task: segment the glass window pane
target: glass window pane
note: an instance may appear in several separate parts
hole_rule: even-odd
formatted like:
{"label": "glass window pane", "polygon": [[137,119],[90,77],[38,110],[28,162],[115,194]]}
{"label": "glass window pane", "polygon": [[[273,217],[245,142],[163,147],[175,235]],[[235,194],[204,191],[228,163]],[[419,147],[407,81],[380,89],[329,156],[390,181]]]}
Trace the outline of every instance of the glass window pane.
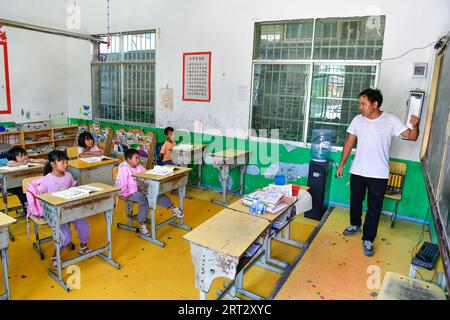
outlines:
{"label": "glass window pane", "polygon": [[[110,48],[105,44],[100,44],[98,61],[101,63],[92,64],[92,74],[93,82],[92,86],[94,117],[104,119],[151,124],[155,124],[155,30],[146,32],[139,32],[116,34],[110,35]],[[122,84],[125,92],[122,101]],[[103,35],[101,37],[105,42],[108,38]],[[122,105],[125,114],[122,120]],[[120,62],[115,65],[109,62]],[[131,61],[140,61],[135,64]],[[123,79],[120,78],[123,71]]]}
{"label": "glass window pane", "polygon": [[316,19],[314,46],[314,59],[327,60],[381,60],[382,54],[385,25],[385,16],[369,16],[365,17],[337,18]]}
{"label": "glass window pane", "polygon": [[255,39],[254,59],[286,60],[299,59],[310,59],[311,57],[313,26],[313,19],[301,20],[284,22],[270,23],[262,23],[256,24],[255,31],[256,32]]}
{"label": "glass window pane", "polygon": [[98,118],[116,120],[121,120],[121,107],[120,74],[120,65],[112,64],[99,65],[97,64],[92,66],[93,84],[94,117]]}
{"label": "glass window pane", "polygon": [[305,118],[305,112],[307,97],[310,65],[262,64],[257,64],[254,68],[254,81],[252,103],[252,128],[256,130],[263,129],[279,129],[280,139],[295,141],[303,141],[303,126]]}
{"label": "glass window pane", "polygon": [[139,33],[125,34],[123,35],[124,49],[124,60],[127,61],[145,60],[154,61],[155,59],[155,32],[148,32],[146,33]]}
{"label": "glass window pane", "polygon": [[331,129],[336,131],[336,138],[333,145],[338,146],[343,146],[347,135],[346,131],[348,126],[354,117],[359,114],[359,107],[358,96],[360,92],[369,87],[374,87],[376,74],[376,66],[338,65],[314,65],[313,79],[310,110],[308,135],[307,140],[311,143],[312,129]]}
{"label": "glass window pane", "polygon": [[[100,49],[99,47],[100,52],[99,61],[120,61],[121,59],[120,48],[121,43],[120,42],[120,35],[118,34],[111,34],[110,37],[110,45],[109,49],[106,43],[100,43]],[[100,36],[101,40],[107,42],[107,36]]]}
{"label": "glass window pane", "polygon": [[155,89],[154,64],[152,63],[145,64],[139,63],[128,63],[124,65],[124,121],[141,123],[152,124],[155,122]]}

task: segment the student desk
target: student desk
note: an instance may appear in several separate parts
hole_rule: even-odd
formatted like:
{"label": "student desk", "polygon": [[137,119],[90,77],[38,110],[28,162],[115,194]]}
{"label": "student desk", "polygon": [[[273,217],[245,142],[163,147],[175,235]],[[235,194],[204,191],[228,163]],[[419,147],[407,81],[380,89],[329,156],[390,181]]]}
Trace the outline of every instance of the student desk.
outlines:
{"label": "student desk", "polygon": [[44,164],[34,164],[29,167],[15,170],[7,170],[0,168],[0,182],[1,186],[0,186],[2,194],[4,205],[4,210],[5,214],[8,214],[8,203],[7,190],[13,188],[22,187],[22,180],[26,178],[37,176],[42,176],[43,174]]}
{"label": "student desk", "polygon": [[[270,224],[268,220],[227,209],[224,209],[190,232],[183,237],[185,240],[189,241],[191,249],[191,256],[195,271],[195,286],[200,290],[200,299],[205,300],[213,279],[220,277],[225,277],[232,280],[231,284],[227,286],[223,292],[219,292],[219,299],[225,297],[233,299],[237,299],[236,292],[254,299],[264,299],[256,295],[243,289],[243,275],[249,269],[265,254],[262,245],[252,255],[246,256],[246,253],[252,244],[259,243],[267,239]],[[231,290],[231,295],[226,293]]]}
{"label": "student desk", "polygon": [[[161,223],[156,226],[156,221],[155,216],[157,204],[157,197],[160,195],[173,190],[178,190],[179,204],[180,209],[183,210],[183,199],[185,196],[186,189],[190,168],[179,167],[175,166],[174,172],[163,176],[160,175],[148,174],[144,172],[132,175],[137,179],[138,190],[146,194],[149,206],[151,210],[151,220],[149,221],[151,224],[151,237],[144,236],[138,233],[138,236],[143,239],[158,245],[164,247],[165,243],[156,238],[156,230],[168,224],[188,231],[192,230],[192,228],[184,224],[184,218],[179,218],[174,216]],[[180,222],[175,222],[178,218]]]}
{"label": "student desk", "polygon": [[[210,154],[212,161],[214,167],[220,170],[221,181],[222,191],[222,201],[211,199],[212,202],[221,205],[228,206],[228,203],[226,201],[227,194],[232,193],[238,189],[240,190],[239,192],[242,196],[244,184],[244,176],[249,158],[250,151],[240,150],[235,150],[229,149],[225,150],[216,152]],[[240,167],[240,185],[234,189],[227,191],[227,184],[229,176],[229,170],[235,167]]]}
{"label": "student desk", "polygon": [[[269,270],[282,274],[284,271],[268,264],[268,262],[286,269],[289,265],[288,263],[271,258],[271,243],[272,239],[298,247],[304,248],[304,244],[300,242],[290,239],[290,224],[295,217],[295,211],[293,208],[298,199],[294,198],[292,200],[286,201],[287,207],[275,214],[266,213],[262,215],[257,215],[250,213],[250,208],[243,204],[238,200],[228,206],[229,209],[235,210],[235,212],[240,212],[267,220],[270,224],[270,233],[267,241],[264,245],[265,249],[265,255],[262,260],[258,265]],[[285,230],[285,234],[281,235],[283,230]]]}
{"label": "student desk", "polygon": [[[119,270],[121,265],[112,259],[111,232],[112,217],[115,201],[115,193],[121,189],[101,183],[93,183],[89,185],[104,189],[100,191],[91,193],[90,195],[70,200],[53,196],[52,192],[35,196],[42,202],[45,219],[52,230],[52,234],[55,245],[58,266],[56,275],[52,269],[48,270],[49,275],[59,283],[66,291],[70,291],[69,287],[62,279],[62,268],[63,268],[94,256],[98,256]],[[60,250],[60,246],[62,242],[60,225],[98,214],[104,212],[106,220],[107,242],[106,246],[96,249],[91,252],[63,262],[61,261]],[[103,254],[104,251],[107,251],[107,255]]]}
{"label": "student desk", "polygon": [[9,231],[9,225],[15,222],[17,219],[12,218],[5,214],[0,212],[0,248],[1,258],[3,266],[3,271],[4,285],[6,290],[6,294],[0,294],[0,300],[8,300],[11,298],[10,295],[9,283],[8,270],[9,263],[8,258],[8,253]]}
{"label": "student desk", "polygon": [[447,300],[443,290],[437,286],[428,282],[411,278],[403,275],[391,272],[386,272],[383,282],[378,295],[378,300]]}
{"label": "student desk", "polygon": [[117,165],[121,161],[117,159],[109,159],[94,163],[87,163],[79,159],[69,160],[68,171],[72,174],[78,185],[83,185],[91,183],[96,183],[100,182],[109,185],[114,185],[113,177],[112,172],[113,167]]}
{"label": "student desk", "polygon": [[189,184],[195,187],[201,188],[202,167],[203,159],[203,155],[204,149],[209,145],[205,144],[194,144],[191,149],[178,149],[174,148],[172,151],[172,160],[176,165],[186,167],[190,164],[197,164],[198,168],[198,178]]}

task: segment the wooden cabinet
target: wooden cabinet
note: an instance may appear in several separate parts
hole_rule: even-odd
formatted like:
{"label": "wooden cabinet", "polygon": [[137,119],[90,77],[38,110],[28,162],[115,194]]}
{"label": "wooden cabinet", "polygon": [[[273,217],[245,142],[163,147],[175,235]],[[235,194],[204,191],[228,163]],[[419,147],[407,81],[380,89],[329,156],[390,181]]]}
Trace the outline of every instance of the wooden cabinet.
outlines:
{"label": "wooden cabinet", "polygon": [[28,131],[18,130],[14,132],[4,132],[0,133],[0,142],[8,143],[15,147],[19,146],[23,148],[27,151],[29,157],[46,157],[50,151],[55,149],[64,150],[68,147],[75,146],[77,145],[77,125],[72,125],[68,126],[55,127],[47,129],[35,130]]}

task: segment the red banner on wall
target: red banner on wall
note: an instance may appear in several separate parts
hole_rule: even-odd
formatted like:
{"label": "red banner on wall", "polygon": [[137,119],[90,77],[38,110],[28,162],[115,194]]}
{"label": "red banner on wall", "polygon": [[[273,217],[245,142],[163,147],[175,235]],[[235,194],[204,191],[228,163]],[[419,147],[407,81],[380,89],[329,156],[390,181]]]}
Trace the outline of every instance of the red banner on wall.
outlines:
{"label": "red banner on wall", "polygon": [[[8,59],[7,40],[6,33],[0,31],[0,114],[11,114],[11,106],[10,87],[9,78]],[[3,54],[3,58],[1,57]]]}

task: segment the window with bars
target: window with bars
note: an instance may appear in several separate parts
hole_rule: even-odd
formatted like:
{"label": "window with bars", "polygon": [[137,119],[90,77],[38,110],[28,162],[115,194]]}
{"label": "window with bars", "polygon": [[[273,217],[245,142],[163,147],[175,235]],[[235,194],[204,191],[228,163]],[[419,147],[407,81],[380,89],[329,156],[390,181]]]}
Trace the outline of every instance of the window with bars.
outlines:
{"label": "window with bars", "polygon": [[[151,124],[155,124],[155,31],[150,31],[140,32],[110,34],[110,47],[103,43],[95,47],[93,60],[91,64],[92,72],[92,89],[94,118],[101,120],[106,120],[115,122]],[[102,40],[107,40],[106,36],[101,36]]]}
{"label": "window with bars", "polygon": [[313,129],[333,129],[336,133],[335,146],[342,146],[346,138],[346,130],[352,119],[359,113],[358,94],[366,88],[376,86],[378,66],[382,54],[385,23],[385,16],[315,19],[255,23],[255,39],[253,59],[253,88],[251,125],[253,129],[279,129],[280,139],[310,143]]}

